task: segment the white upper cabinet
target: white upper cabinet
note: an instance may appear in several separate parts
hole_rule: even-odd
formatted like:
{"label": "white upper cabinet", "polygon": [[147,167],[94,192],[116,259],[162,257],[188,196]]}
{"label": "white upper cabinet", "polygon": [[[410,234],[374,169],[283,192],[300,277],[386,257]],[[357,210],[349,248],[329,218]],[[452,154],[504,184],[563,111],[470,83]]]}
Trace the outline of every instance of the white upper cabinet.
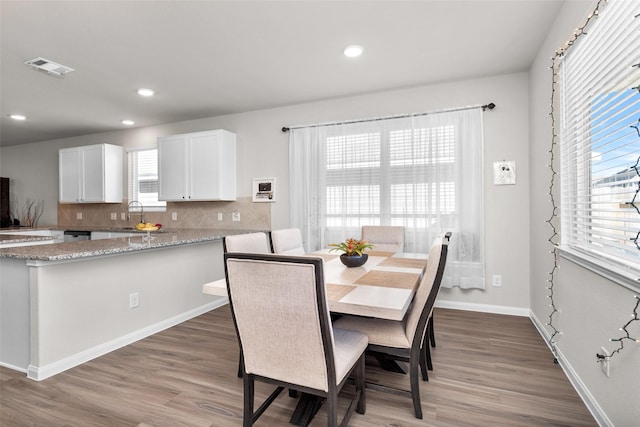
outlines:
{"label": "white upper cabinet", "polygon": [[236,139],[235,134],[224,130],[214,130],[158,138],[158,162],[159,200],[174,201],[193,201],[236,200]]}
{"label": "white upper cabinet", "polygon": [[123,150],[121,146],[106,144],[93,145],[69,148],[59,150],[59,202],[64,203],[122,203],[123,189]]}

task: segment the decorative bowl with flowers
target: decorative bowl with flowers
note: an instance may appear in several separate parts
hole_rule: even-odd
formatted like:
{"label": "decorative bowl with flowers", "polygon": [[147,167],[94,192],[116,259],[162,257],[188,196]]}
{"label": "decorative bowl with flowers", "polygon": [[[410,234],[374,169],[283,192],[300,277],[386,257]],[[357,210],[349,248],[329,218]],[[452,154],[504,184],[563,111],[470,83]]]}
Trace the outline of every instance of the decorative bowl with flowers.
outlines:
{"label": "decorative bowl with flowers", "polygon": [[373,248],[375,246],[364,240],[360,240],[353,238],[349,238],[344,241],[336,244],[336,243],[328,244],[331,247],[330,252],[338,251],[343,252],[340,257],[341,262],[348,267],[357,267],[363,265],[368,260],[368,254],[364,253],[367,249]]}

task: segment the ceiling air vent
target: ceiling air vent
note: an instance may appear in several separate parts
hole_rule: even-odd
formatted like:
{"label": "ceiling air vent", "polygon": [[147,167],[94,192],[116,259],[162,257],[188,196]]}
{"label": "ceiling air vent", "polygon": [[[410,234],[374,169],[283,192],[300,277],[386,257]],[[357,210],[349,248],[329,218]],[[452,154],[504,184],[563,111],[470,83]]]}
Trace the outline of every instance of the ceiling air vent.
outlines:
{"label": "ceiling air vent", "polygon": [[25,62],[25,64],[38,71],[40,71],[59,78],[63,78],[68,73],[75,70],[71,68],[40,57],[37,58],[33,59]]}

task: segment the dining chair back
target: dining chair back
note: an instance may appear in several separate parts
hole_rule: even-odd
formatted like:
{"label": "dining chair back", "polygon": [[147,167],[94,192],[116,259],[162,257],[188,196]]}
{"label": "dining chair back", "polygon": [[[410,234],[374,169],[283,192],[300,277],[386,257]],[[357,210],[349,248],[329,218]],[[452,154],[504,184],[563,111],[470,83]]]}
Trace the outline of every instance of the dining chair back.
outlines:
{"label": "dining chair back", "polygon": [[[328,426],[337,426],[337,395],[351,373],[355,374],[356,388],[352,402],[345,416],[347,422],[354,409],[363,414],[366,408],[364,378],[364,352],[368,343],[366,336],[353,331],[333,330],[329,313],[323,276],[323,262],[321,258],[284,256],[271,254],[255,254],[227,253],[224,257],[228,292],[234,324],[238,335],[244,360],[243,368],[244,398],[244,426],[251,426],[285,387],[325,398],[327,402]],[[277,385],[276,389],[254,413],[253,405],[255,380]]]}
{"label": "dining chair back", "polygon": [[261,253],[271,253],[271,250],[267,234],[263,232],[255,232],[251,233],[239,234],[225,236],[223,240],[224,252]]}
{"label": "dining chair back", "polygon": [[373,251],[388,252],[398,252],[403,251],[404,246],[405,228],[402,226],[362,226],[361,231],[361,238],[374,245]]}
{"label": "dining chair back", "polygon": [[[424,381],[428,381],[428,377],[427,370],[433,370],[430,346],[436,348],[434,318],[434,311],[432,306],[427,322],[427,324],[421,347],[421,360],[420,364],[422,372],[422,377]],[[448,232],[443,236],[449,243],[452,232]],[[439,285],[435,292],[437,297],[440,287]]]}
{"label": "dining chair back", "polygon": [[[442,238],[437,238],[430,249],[428,261],[411,306],[408,312],[405,329],[405,333],[408,339],[415,341],[421,341],[426,329],[426,323],[432,311],[435,300],[439,291],[446,263],[450,233],[446,233]],[[421,342],[417,344],[420,346]]]}
{"label": "dining chair back", "polygon": [[299,228],[291,228],[287,229],[271,230],[271,242],[273,253],[289,255],[304,255],[305,253],[301,232]]}
{"label": "dining chair back", "polygon": [[[263,232],[254,232],[250,233],[238,234],[225,236],[223,239],[223,247],[224,253],[258,253],[263,254],[272,253],[268,235]],[[243,367],[242,368],[243,359],[241,354],[238,363],[237,377],[242,377]]]}
{"label": "dining chair back", "polygon": [[435,240],[430,250],[427,264],[413,300],[404,319],[399,321],[351,316],[343,316],[334,322],[335,328],[348,329],[366,334],[369,339],[368,353],[383,361],[387,359],[398,360],[409,363],[410,391],[402,390],[386,385],[367,383],[367,387],[395,394],[408,394],[412,399],[416,418],[422,419],[422,412],[419,385],[419,368],[426,374],[426,368],[421,354],[423,338],[425,334],[427,321],[435,302],[445,268],[450,232]]}

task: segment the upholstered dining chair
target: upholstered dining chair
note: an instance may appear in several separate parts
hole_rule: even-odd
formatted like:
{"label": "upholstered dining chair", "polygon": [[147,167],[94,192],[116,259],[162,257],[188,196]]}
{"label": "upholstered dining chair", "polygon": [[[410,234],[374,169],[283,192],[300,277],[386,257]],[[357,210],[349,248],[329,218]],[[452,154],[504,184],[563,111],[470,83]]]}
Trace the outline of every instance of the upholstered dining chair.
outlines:
{"label": "upholstered dining chair", "polygon": [[[434,370],[433,369],[431,354],[429,345],[434,348],[436,347],[434,325],[434,312],[432,307],[427,323],[427,325],[421,349],[421,357],[422,377],[424,381],[428,381],[428,375],[427,370]],[[445,232],[444,237],[449,243],[452,232]],[[436,292],[436,299],[440,288],[440,286],[433,292]],[[425,364],[426,364],[427,369],[423,369]]]}
{"label": "upholstered dining chair", "polygon": [[288,255],[304,255],[305,253],[301,232],[299,228],[291,228],[287,229],[271,230],[271,242],[273,253]]}
{"label": "upholstered dining chair", "polygon": [[361,238],[374,245],[373,251],[390,252],[396,252],[403,251],[404,246],[405,228],[402,226],[362,226],[361,231]]}
{"label": "upholstered dining chair", "polygon": [[223,242],[224,252],[261,253],[271,253],[271,250],[269,242],[269,238],[265,232],[254,232],[253,233],[249,233],[230,235],[224,237]]}
{"label": "upholstered dining chair", "polygon": [[449,240],[447,236],[435,241],[430,250],[429,259],[411,306],[402,321],[396,321],[345,315],[333,323],[336,328],[351,330],[366,334],[369,339],[368,353],[410,363],[409,368],[410,392],[383,385],[367,383],[367,387],[395,394],[406,394],[412,398],[414,410],[416,418],[422,419],[422,412],[419,385],[419,369],[426,373],[422,351],[428,318],[431,313],[439,288],[445,267]]}
{"label": "upholstered dining chair", "polygon": [[[368,343],[366,335],[357,332],[333,329],[330,319],[323,276],[322,258],[286,256],[271,254],[254,254],[226,253],[225,266],[229,299],[234,322],[244,357],[243,371],[244,400],[243,426],[251,426],[277,397],[285,387],[326,399],[327,407],[328,426],[337,426],[338,394],[352,372],[356,383],[355,392],[341,425],[346,425],[354,409],[361,414],[365,413],[366,406],[364,372],[364,352]],[[266,382],[278,386],[254,413],[254,381]]]}
{"label": "upholstered dining chair", "polygon": [[[262,254],[271,253],[271,248],[267,234],[263,232],[254,232],[252,233],[248,233],[224,236],[223,241],[223,247],[224,253],[230,252],[235,253],[239,252],[244,253],[258,253]],[[243,359],[240,353],[237,376],[242,378],[242,364]]]}

